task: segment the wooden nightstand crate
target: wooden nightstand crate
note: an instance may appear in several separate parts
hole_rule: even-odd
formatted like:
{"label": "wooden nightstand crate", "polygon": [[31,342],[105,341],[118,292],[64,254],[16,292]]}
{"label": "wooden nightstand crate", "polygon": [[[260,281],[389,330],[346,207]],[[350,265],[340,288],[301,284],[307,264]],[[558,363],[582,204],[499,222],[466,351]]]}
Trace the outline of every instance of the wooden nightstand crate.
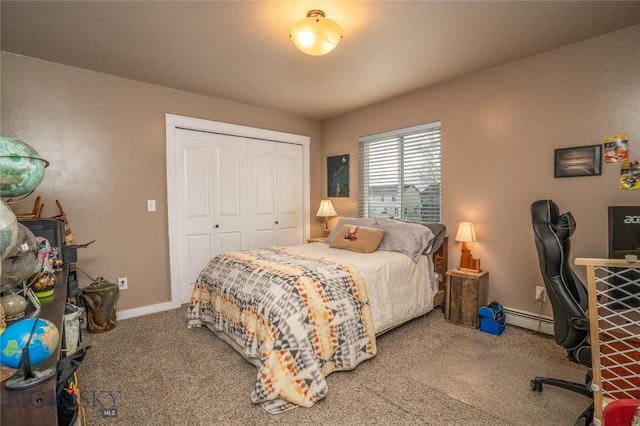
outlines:
{"label": "wooden nightstand crate", "polygon": [[478,310],[487,304],[488,296],[488,272],[481,272],[477,273],[459,270],[449,270],[447,273],[447,279],[445,305],[445,319],[450,322],[473,328],[479,328],[479,321]]}

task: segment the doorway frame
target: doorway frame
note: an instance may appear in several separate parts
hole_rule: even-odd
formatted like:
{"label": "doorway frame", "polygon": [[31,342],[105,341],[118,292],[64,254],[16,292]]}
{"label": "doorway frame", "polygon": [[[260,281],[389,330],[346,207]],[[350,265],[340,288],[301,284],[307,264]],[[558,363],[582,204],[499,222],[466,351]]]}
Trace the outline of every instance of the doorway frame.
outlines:
{"label": "doorway frame", "polygon": [[177,184],[177,166],[178,156],[176,138],[176,129],[183,129],[209,132],[269,141],[291,143],[302,146],[302,193],[303,239],[306,240],[310,234],[310,137],[306,136],[246,126],[165,113],[166,129],[166,163],[169,252],[171,295],[171,308],[177,308],[181,306],[181,300],[179,250],[179,229],[177,204],[179,199]]}

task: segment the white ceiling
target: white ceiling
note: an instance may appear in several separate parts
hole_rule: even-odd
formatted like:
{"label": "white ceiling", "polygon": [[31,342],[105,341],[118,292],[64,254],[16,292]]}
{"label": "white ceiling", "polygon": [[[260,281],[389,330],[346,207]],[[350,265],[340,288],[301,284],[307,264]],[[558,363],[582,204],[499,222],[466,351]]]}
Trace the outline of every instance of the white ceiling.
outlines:
{"label": "white ceiling", "polygon": [[[319,120],[328,118],[424,87],[507,63],[636,24],[640,22],[640,1],[321,1],[290,0],[286,1],[46,1],[42,2],[1,0],[1,50],[206,95],[276,109]],[[323,57],[309,57],[298,51],[288,37],[289,26],[317,7],[342,26],[344,38],[334,51]]]}

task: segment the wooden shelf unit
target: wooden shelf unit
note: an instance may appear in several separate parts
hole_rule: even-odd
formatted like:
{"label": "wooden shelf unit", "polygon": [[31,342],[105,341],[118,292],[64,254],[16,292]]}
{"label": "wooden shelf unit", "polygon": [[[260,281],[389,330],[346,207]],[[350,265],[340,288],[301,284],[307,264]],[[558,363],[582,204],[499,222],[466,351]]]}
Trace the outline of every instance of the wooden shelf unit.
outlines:
{"label": "wooden shelf unit", "polygon": [[[0,383],[0,396],[1,400],[0,419],[0,425],[57,426],[56,385],[56,376],[34,387],[22,390],[7,390],[4,386],[4,382]],[[53,322],[60,332],[60,341],[57,352],[43,363],[35,367],[36,369],[57,368],[57,363],[61,356],[61,349],[64,344],[63,324],[67,292],[68,265],[64,265],[61,271],[56,271],[56,284],[53,296],[41,299],[41,309],[38,313],[30,303],[24,318],[38,317]]]}

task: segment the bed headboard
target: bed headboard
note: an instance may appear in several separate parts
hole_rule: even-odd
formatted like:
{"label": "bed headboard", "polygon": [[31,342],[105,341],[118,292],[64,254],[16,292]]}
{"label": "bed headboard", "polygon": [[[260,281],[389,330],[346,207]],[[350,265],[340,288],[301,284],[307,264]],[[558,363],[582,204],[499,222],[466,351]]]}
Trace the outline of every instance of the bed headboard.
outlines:
{"label": "bed headboard", "polygon": [[439,281],[444,281],[448,267],[448,237],[444,237],[443,241],[441,245],[438,250],[434,253],[433,257],[434,267],[435,272],[438,273]]}

